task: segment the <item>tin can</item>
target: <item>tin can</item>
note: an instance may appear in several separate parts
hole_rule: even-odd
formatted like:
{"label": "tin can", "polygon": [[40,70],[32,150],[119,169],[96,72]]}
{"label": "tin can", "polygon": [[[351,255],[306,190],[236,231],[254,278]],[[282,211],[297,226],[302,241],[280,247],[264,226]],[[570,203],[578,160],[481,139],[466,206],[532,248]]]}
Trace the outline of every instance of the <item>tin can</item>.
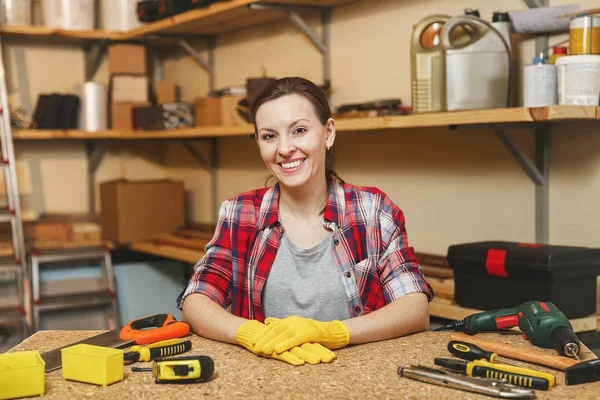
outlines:
{"label": "tin can", "polygon": [[569,54],[572,55],[577,55],[600,54],[600,17],[582,16],[571,19],[570,23]]}

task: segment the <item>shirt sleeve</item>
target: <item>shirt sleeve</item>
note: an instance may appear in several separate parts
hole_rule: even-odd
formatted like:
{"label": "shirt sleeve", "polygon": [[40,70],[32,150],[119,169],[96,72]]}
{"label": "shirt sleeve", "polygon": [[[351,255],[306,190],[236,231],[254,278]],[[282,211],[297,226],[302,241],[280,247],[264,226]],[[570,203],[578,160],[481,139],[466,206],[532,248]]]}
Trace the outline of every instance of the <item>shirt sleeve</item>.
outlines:
{"label": "shirt sleeve", "polygon": [[403,212],[384,194],[378,217],[382,246],[378,266],[378,271],[386,302],[388,304],[407,294],[420,292],[426,294],[429,302],[434,298],[433,290],[426,280],[413,252],[413,248],[409,247]]}
{"label": "shirt sleeve", "polygon": [[229,304],[231,291],[232,273],[232,259],[230,225],[232,219],[230,215],[231,207],[231,201],[227,200],[221,204],[216,230],[213,237],[207,244],[205,250],[205,254],[197,263],[194,268],[194,273],[189,280],[187,285],[177,299],[177,308],[181,311],[184,300],[188,295],[196,293],[202,294],[208,297],[226,309]]}

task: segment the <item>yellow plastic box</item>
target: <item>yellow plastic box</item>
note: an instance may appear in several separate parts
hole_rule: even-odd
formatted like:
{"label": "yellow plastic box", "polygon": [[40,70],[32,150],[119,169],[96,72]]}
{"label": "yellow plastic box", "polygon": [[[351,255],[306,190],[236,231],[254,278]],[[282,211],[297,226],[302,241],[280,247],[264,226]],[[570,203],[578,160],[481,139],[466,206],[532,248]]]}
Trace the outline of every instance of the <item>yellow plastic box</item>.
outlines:
{"label": "yellow plastic box", "polygon": [[25,351],[5,354],[0,354],[0,399],[9,399],[32,396],[43,396],[45,389],[45,364],[38,351]]}
{"label": "yellow plastic box", "polygon": [[122,381],[124,376],[124,354],[123,350],[85,344],[80,344],[61,349],[63,379],[70,380],[99,385],[106,386],[119,381]]}

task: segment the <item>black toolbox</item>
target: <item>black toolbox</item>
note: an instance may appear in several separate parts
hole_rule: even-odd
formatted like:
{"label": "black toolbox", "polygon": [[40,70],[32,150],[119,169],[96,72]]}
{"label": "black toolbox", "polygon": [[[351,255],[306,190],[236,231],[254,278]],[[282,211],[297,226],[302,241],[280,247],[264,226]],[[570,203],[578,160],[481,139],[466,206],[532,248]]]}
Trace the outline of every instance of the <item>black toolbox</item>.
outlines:
{"label": "black toolbox", "polygon": [[581,247],[544,245],[497,241],[488,241],[454,245],[449,246],[447,258],[449,266],[454,271],[455,289],[455,300],[457,304],[464,307],[487,310],[517,306],[523,302],[535,300],[552,302],[569,318],[582,318],[596,313],[597,294],[596,296],[597,277],[600,273],[600,249]]}

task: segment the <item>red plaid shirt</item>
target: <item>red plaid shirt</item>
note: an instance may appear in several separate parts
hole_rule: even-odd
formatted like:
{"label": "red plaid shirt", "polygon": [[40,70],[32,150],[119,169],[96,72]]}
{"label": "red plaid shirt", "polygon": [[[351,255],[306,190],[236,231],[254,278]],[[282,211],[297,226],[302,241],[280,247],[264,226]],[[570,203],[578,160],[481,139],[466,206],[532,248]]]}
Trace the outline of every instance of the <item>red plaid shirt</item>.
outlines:
{"label": "red plaid shirt", "polygon": [[[332,180],[329,197],[323,217],[323,226],[333,232],[333,257],[338,268],[347,294],[350,314],[354,317],[369,313],[380,308],[404,295],[415,292],[425,293],[430,301],[433,297],[433,290],[426,281],[411,249],[408,245],[403,213],[389,198],[386,194],[375,188],[353,186]],[[278,217],[279,189],[278,184],[271,188],[265,188],[243,193],[221,205],[217,227],[214,236],[207,245],[205,254],[195,267],[195,272],[176,301],[179,309],[187,296],[194,293],[204,294],[225,308],[231,305],[231,313],[244,318],[265,321],[262,306],[262,292],[279,247],[283,229]]]}

